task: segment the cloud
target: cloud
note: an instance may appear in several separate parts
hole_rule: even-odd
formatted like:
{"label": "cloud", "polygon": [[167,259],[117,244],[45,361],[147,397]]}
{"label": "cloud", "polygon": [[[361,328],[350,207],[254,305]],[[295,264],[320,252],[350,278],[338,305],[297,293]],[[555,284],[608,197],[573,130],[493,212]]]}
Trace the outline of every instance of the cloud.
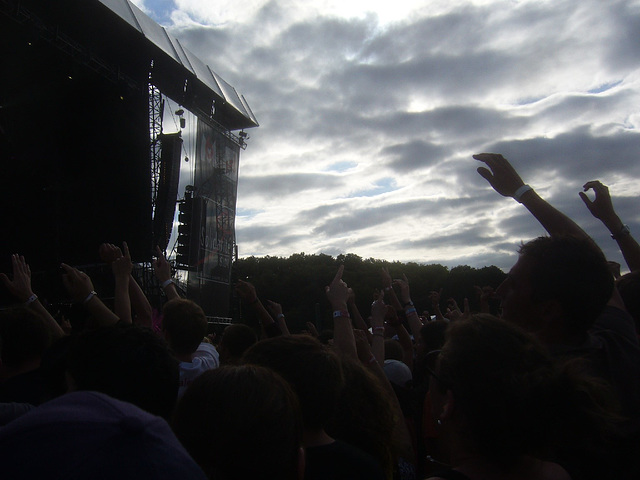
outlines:
{"label": "cloud", "polygon": [[598,178],[609,185],[620,217],[639,233],[640,117],[636,109],[640,101],[640,5],[634,0],[612,0],[604,7],[601,0],[511,1],[506,0],[403,2],[369,2],[362,8],[353,2],[326,1],[308,2],[255,0],[214,2],[145,0],[144,7],[163,16],[172,33],[246,97],[259,122],[241,156],[238,208],[245,213],[235,221],[240,251],[248,255],[289,255],[296,252],[355,253],[364,257],[484,266],[492,263],[506,269],[513,264],[518,244],[545,232],[521,205],[498,194],[475,171],[480,164],[470,156],[483,151],[501,152],[537,191],[591,232],[608,256],[620,256],[606,231],[588,212],[577,195],[585,181]]}

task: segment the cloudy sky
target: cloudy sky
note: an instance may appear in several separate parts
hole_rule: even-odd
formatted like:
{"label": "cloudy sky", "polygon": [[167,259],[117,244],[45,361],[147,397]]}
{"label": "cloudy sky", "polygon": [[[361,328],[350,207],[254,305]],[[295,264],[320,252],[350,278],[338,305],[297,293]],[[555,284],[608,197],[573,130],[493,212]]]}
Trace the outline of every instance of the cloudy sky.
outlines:
{"label": "cloudy sky", "polygon": [[249,147],[241,153],[236,230],[240,256],[289,255],[297,252],[330,254],[353,253],[366,258],[475,266],[495,265],[508,270],[515,261],[517,244],[544,232],[522,206],[495,193],[477,173],[473,152],[500,152],[542,196],[576,220],[598,242],[610,259],[624,263],[606,229],[589,213],[577,194],[586,181],[597,179],[610,186],[617,212],[637,237],[640,233],[640,0],[392,0],[215,0],[137,0],[133,1],[245,96],[261,126],[250,130]]}

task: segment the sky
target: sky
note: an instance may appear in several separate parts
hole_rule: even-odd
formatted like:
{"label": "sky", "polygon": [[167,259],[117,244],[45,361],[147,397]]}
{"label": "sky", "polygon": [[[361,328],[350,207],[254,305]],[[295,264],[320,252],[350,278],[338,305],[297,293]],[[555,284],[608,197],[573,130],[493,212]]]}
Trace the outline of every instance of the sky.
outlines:
{"label": "sky", "polygon": [[577,194],[585,182],[598,179],[609,186],[616,211],[638,239],[640,229],[640,0],[423,0],[365,1],[339,0],[133,0],[137,5],[245,96],[261,126],[249,130],[248,148],[241,152],[237,202],[236,235],[240,256],[287,256],[296,253],[337,255],[351,253],[367,258],[442,265],[497,266],[507,271],[516,262],[518,245],[545,232],[521,204],[497,194],[477,172],[473,153],[494,152],[503,154],[538,193],[577,222],[597,241],[609,259],[625,264],[607,229],[591,215]]}

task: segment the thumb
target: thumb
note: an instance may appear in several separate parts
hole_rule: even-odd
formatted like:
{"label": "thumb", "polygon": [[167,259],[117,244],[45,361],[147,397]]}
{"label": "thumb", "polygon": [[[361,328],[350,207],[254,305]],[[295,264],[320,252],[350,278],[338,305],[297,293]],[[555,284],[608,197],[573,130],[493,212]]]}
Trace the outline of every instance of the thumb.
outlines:
{"label": "thumb", "polygon": [[582,200],[585,204],[590,211],[593,203],[589,198],[584,192],[579,192],[579,195]]}
{"label": "thumb", "polygon": [[9,287],[11,283],[11,282],[5,273],[0,273],[0,280],[2,281],[5,286]]}
{"label": "thumb", "polygon": [[484,178],[492,185],[493,185],[493,175],[490,170],[484,167],[477,167],[477,172]]}

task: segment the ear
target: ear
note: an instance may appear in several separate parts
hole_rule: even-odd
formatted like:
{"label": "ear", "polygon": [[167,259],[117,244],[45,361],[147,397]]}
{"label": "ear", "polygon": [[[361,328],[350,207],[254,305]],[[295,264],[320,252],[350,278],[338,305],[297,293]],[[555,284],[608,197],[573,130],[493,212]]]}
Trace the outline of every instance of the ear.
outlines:
{"label": "ear", "polygon": [[444,401],[442,411],[438,419],[443,422],[447,420],[450,420],[455,410],[455,403],[454,396],[452,390],[447,390],[446,394],[442,397]]}

